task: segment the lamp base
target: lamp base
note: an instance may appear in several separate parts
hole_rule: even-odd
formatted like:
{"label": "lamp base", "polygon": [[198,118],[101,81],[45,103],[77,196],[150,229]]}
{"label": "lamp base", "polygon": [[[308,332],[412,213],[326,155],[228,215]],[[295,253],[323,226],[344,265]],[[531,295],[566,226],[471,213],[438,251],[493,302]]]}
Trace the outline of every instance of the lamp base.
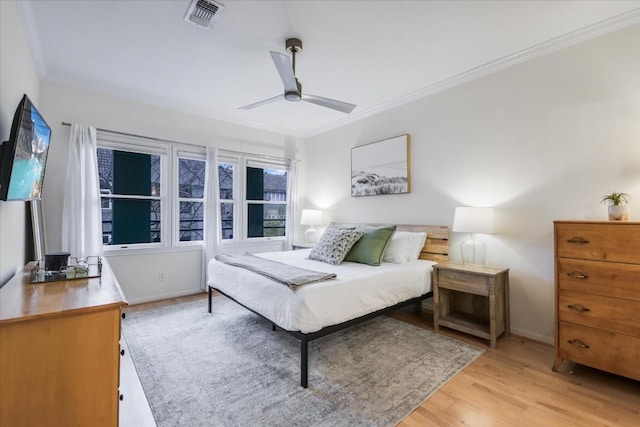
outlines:
{"label": "lamp base", "polygon": [[485,264],[487,248],[486,244],[482,242],[477,238],[475,233],[471,233],[467,239],[461,244],[461,249],[462,261],[464,265],[471,265],[482,266]]}
{"label": "lamp base", "polygon": [[312,243],[314,244],[318,242],[318,233],[316,229],[311,226],[305,231],[305,239],[307,243]]}

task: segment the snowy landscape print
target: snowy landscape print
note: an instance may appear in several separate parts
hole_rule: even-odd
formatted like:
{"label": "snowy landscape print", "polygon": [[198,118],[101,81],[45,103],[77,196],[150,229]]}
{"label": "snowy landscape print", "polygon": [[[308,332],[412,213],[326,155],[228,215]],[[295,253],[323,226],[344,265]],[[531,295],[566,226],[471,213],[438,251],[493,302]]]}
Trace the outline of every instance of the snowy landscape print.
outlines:
{"label": "snowy landscape print", "polygon": [[409,143],[408,135],[402,135],[393,138],[357,147],[352,148],[351,159],[352,166],[351,183],[351,195],[355,197],[388,194],[409,193],[409,165],[408,161]]}

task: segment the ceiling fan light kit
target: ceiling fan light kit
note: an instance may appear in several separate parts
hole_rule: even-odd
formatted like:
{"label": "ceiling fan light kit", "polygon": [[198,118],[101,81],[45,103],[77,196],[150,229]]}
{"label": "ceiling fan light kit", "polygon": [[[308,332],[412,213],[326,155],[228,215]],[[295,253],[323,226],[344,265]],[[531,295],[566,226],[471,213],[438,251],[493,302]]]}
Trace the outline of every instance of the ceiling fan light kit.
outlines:
{"label": "ceiling fan light kit", "polygon": [[241,107],[239,109],[250,109],[283,99],[292,102],[304,101],[321,106],[349,114],[357,105],[320,96],[303,94],[301,84],[295,75],[296,55],[302,51],[302,41],[297,38],[288,38],[285,43],[285,48],[291,55],[291,59],[283,53],[271,51],[270,54],[282,81],[284,88],[284,94],[270,98]]}

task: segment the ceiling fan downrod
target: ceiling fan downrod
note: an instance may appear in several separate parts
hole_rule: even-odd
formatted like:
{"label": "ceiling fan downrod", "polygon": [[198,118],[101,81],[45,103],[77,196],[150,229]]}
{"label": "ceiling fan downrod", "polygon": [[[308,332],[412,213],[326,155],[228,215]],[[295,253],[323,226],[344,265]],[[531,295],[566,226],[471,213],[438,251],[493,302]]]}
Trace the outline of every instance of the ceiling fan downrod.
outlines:
{"label": "ceiling fan downrod", "polygon": [[292,57],[292,68],[295,76],[296,62],[296,54],[302,51],[302,41],[297,38],[288,38],[285,45],[287,50],[291,53]]}
{"label": "ceiling fan downrod", "polygon": [[292,59],[292,68],[295,81],[297,87],[297,91],[293,91],[285,92],[284,96],[286,100],[296,102],[301,100],[302,87],[301,84],[295,76],[296,68],[296,54],[302,51],[302,40],[295,38],[288,38],[285,45],[288,52],[290,52]]}

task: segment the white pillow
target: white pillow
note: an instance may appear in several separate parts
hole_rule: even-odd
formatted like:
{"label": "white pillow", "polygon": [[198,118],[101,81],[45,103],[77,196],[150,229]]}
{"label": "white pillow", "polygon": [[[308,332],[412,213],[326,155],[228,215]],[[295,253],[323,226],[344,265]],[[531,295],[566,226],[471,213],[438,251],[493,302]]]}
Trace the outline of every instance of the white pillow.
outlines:
{"label": "white pillow", "polygon": [[418,232],[396,231],[393,235],[387,251],[383,259],[384,262],[401,264],[418,259],[421,251],[424,246],[426,240],[427,234],[426,232]]}

